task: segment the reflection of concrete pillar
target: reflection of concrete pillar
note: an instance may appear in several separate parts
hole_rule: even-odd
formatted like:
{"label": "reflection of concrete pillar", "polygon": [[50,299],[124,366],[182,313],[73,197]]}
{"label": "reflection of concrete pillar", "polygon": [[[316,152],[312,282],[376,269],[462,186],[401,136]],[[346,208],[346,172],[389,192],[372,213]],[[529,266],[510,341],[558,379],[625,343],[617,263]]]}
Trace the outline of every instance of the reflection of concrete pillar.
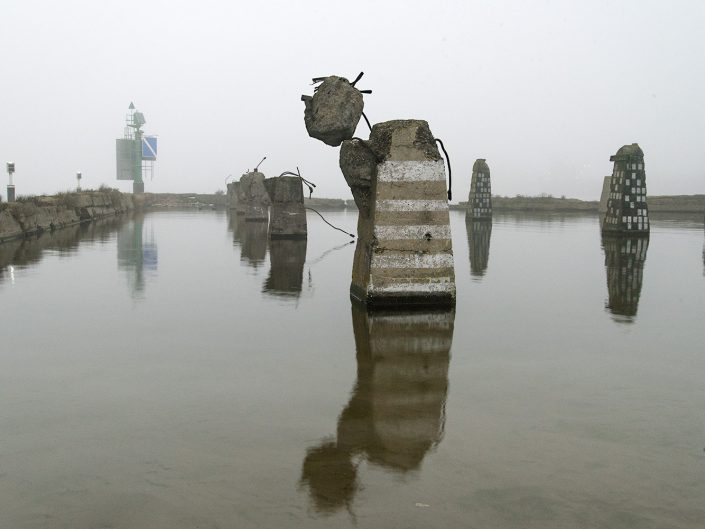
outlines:
{"label": "reflection of concrete pillar", "polygon": [[269,235],[271,239],[306,238],[307,232],[306,211],[304,207],[303,184],[299,177],[283,176],[265,179],[265,187],[271,202],[271,212],[269,226]]}
{"label": "reflection of concrete pillar", "polygon": [[249,221],[268,221],[268,208],[270,204],[270,200],[264,185],[265,175],[257,171],[253,171],[242,176],[240,180],[240,189],[243,196],[245,219]]}
{"label": "reflection of concrete pillar", "polygon": [[485,274],[488,264],[492,226],[492,219],[479,221],[468,220],[466,216],[466,224],[469,252],[471,275],[481,278]]}
{"label": "reflection of concrete pillar", "polygon": [[307,239],[272,239],[269,243],[270,271],[262,291],[275,296],[298,297],[302,289],[304,267],[306,256]]}
{"label": "reflection of concrete pillar", "polygon": [[644,163],[644,154],[637,143],[620,147],[616,155],[609,157],[614,163],[613,173],[611,179],[605,215],[602,224],[602,232],[637,234],[649,234],[649,221]]}
{"label": "reflection of concrete pillar", "polygon": [[340,166],[360,209],[358,220],[358,241],[354,260],[351,292],[351,296],[373,306],[449,306],[455,304],[455,280],[444,165],[427,122],[418,120],[399,120],[376,124],[372,129],[369,141],[345,140],[341,146]]}
{"label": "reflection of concrete pillar", "polygon": [[241,223],[242,232],[241,235],[242,244],[241,249],[241,261],[245,261],[255,268],[264,262],[266,256],[268,239],[267,232],[268,227],[266,222],[248,222],[246,221]]}
{"label": "reflection of concrete pillar", "polygon": [[604,236],[602,240],[605,256],[605,264],[607,276],[608,300],[606,307],[611,313],[617,316],[625,316],[618,321],[632,322],[637,313],[643,278],[643,269],[645,262],[650,238],[643,237]]}
{"label": "reflection of concrete pillar", "polygon": [[468,207],[466,213],[466,218],[476,220],[487,220],[492,218],[491,188],[490,171],[485,159],[477,159],[474,164],[471,180],[471,185],[468,200]]}
{"label": "reflection of concrete pillar", "polygon": [[359,486],[356,466],[352,463],[355,456],[363,456],[371,463],[399,473],[405,473],[419,468],[425,456],[443,437],[445,418],[445,404],[448,388],[448,371],[454,324],[454,311],[384,312],[368,312],[361,306],[353,304],[352,313],[357,355],[357,380],[349,402],[339,416],[336,437],[308,450],[302,468],[301,482],[307,485],[314,507],[320,512],[331,512],[350,505]]}

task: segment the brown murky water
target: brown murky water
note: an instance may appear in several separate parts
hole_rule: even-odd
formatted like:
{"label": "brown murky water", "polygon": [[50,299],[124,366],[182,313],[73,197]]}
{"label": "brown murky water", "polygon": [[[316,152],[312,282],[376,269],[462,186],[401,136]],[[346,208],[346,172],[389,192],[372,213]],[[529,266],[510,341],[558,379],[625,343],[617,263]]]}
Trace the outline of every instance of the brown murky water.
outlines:
{"label": "brown murky water", "polygon": [[[223,212],[168,212],[62,231],[39,239],[0,245],[0,528],[279,528],[284,527],[701,528],[705,519],[705,327],[705,281],[702,218],[654,219],[650,240],[601,239],[596,217],[496,216],[493,225],[466,225],[462,213],[452,213],[458,299],[455,312],[368,313],[348,301],[353,245],[312,215],[308,242],[266,242],[266,224],[238,222]],[[329,220],[350,231],[356,226],[354,213],[329,213]]]}

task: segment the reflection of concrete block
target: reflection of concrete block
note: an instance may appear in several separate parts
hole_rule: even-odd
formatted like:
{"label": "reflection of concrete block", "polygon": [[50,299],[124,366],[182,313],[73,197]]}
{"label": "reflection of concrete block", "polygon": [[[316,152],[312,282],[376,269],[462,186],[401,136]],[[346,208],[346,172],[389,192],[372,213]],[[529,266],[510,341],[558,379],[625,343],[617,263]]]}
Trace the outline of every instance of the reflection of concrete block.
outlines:
{"label": "reflection of concrete block", "polygon": [[363,101],[362,94],[350,84],[347,79],[335,76],[329,76],[321,83],[313,96],[302,96],[305,106],[305,123],[309,136],[318,139],[331,146],[338,146],[341,142],[352,138],[363,111]]}

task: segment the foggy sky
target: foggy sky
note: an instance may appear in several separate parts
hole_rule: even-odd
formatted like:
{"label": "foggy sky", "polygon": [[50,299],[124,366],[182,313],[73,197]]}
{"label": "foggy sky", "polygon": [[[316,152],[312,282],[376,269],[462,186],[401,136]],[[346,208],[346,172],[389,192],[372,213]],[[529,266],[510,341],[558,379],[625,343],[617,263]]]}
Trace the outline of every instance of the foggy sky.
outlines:
{"label": "foggy sky", "polygon": [[[122,136],[126,111],[131,100],[146,115],[145,133],[159,136],[159,154],[154,181],[146,181],[147,192],[215,192],[229,174],[238,177],[268,155],[261,168],[268,177],[299,167],[306,178],[317,183],[317,197],[352,197],[338,168],[338,150],[307,136],[300,94],[312,94],[311,77],[335,74],[353,78],[362,70],[366,74],[357,87],[374,89],[365,99],[365,112],[372,123],[401,118],[425,119],[449,151],[453,169],[454,201],[466,200],[473,160],[485,157],[491,169],[493,195],[548,193],[597,200],[603,177],[611,172],[610,156],[623,144],[638,142],[644,150],[649,194],[705,193],[705,3],[701,1],[383,1],[177,1],[3,0],[0,4],[0,101],[3,111],[0,145],[2,172],[0,194],[5,195],[4,161],[15,161],[17,194],[51,193],[75,187],[75,172],[82,171],[84,188],[105,184],[130,192],[132,183],[115,179],[115,139]],[[369,136],[362,119],[356,135]]]}

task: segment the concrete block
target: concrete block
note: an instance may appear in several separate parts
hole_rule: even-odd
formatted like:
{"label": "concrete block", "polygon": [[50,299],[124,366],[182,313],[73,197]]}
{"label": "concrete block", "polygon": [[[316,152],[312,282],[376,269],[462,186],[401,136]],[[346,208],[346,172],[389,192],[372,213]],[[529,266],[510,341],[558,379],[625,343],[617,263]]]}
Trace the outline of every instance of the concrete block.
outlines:
{"label": "concrete block", "polygon": [[245,220],[252,221],[268,221],[268,209],[271,202],[264,185],[265,175],[257,171],[253,171],[242,176],[240,180],[240,191],[243,197],[244,212]]}
{"label": "concrete block", "polygon": [[331,146],[339,146],[342,141],[351,139],[353,137],[364,107],[362,94],[345,78],[334,76],[328,76],[319,86],[313,96],[302,96],[305,106],[304,120],[309,136],[318,139]]}
{"label": "concrete block", "polygon": [[[427,122],[418,120],[399,120],[375,125],[366,146],[374,153],[377,163],[370,177],[371,184],[368,212],[361,209],[358,219],[358,237],[352,273],[351,296],[371,306],[452,306],[455,302],[456,291],[448,206],[445,169]],[[369,158],[361,157],[365,168],[369,168]],[[357,168],[352,166],[345,169],[352,175]],[[357,176],[358,180],[364,180],[364,176]]]}
{"label": "concrete block", "polygon": [[307,238],[307,227],[306,212],[303,202],[303,184],[300,178],[289,176],[265,179],[265,184],[271,203],[271,209],[269,225],[269,239]]}
{"label": "concrete block", "polygon": [[471,184],[468,199],[468,207],[466,211],[466,219],[477,220],[491,220],[492,216],[491,188],[490,171],[485,159],[477,159],[474,164],[471,179]]}

